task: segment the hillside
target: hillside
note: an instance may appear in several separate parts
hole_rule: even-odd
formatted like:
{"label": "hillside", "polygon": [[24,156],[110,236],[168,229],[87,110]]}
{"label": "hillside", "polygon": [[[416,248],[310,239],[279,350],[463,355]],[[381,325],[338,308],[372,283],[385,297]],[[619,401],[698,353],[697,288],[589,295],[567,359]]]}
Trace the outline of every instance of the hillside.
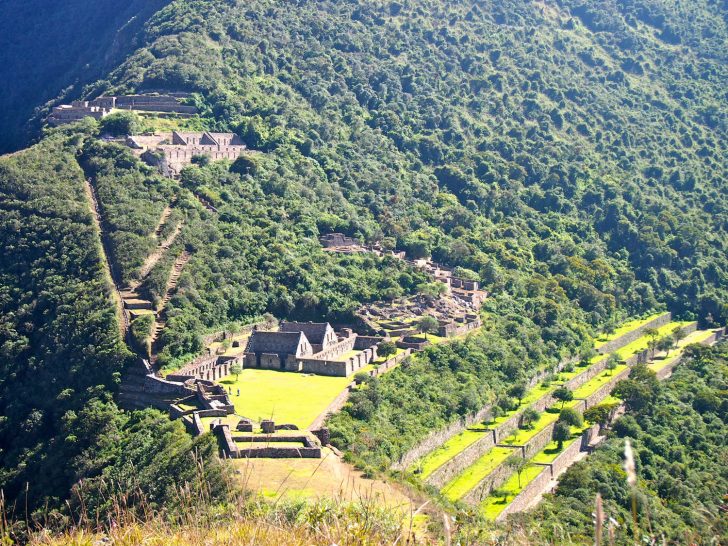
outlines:
{"label": "hillside", "polygon": [[[34,133],[40,143],[0,162],[0,317],[0,484],[11,506],[50,507],[69,517],[80,507],[63,504],[81,479],[91,480],[100,513],[111,508],[101,500],[104,480],[117,480],[122,496],[136,487],[128,465],[144,468],[140,486],[159,508],[176,506],[174,484],[189,480],[201,487],[193,465],[175,463],[175,456],[215,461],[210,434],[193,440],[153,411],[128,415],[114,405],[121,374],[151,337],[149,316],[131,324],[132,347],[120,340],[112,279],[163,310],[163,327],[153,341],[154,363],[170,372],[203,353],[203,335],[237,329],[269,317],[350,325],[360,305],[428,292],[428,276],[396,258],[323,251],[318,236],[336,232],[459,268],[491,293],[480,312],[485,326],[475,335],[431,348],[353,396],[344,411],[330,420],[335,444],[368,473],[387,472],[391,464],[430,433],[511,395],[509,390],[568,359],[590,360],[592,339],[632,318],[668,309],[677,320],[698,321],[703,328],[728,322],[728,155],[726,7],[712,0],[490,1],[405,0],[388,2],[183,0],[116,4],[78,0],[39,17],[43,3],[5,3],[0,9],[0,120],[6,129],[0,151],[25,144],[26,123],[39,124],[44,103],[118,93],[187,92],[200,113],[191,117],[145,115],[91,120]],[[102,139],[120,119],[129,121],[120,133],[178,129],[232,131],[249,149],[236,162],[196,160],[175,179],[163,176],[120,140]],[[225,497],[224,470],[208,462],[216,496]],[[85,190],[87,183],[98,200],[102,232],[96,230]],[[116,435],[135,447],[128,458],[107,442]],[[88,410],[111,428],[86,427]],[[39,492],[22,493],[27,481],[36,481]],[[165,430],[156,437],[141,422]]]}
{"label": "hillside", "polygon": [[165,0],[146,0],[126,2],[73,0],[61,2],[42,0],[21,1],[9,0],[0,4],[0,121],[3,130],[0,136],[0,154],[22,148],[40,128],[39,118],[32,119],[35,110],[60,95],[75,97],[85,85],[101,78],[128,54],[134,50],[139,40],[138,35],[149,17],[169,2]]}

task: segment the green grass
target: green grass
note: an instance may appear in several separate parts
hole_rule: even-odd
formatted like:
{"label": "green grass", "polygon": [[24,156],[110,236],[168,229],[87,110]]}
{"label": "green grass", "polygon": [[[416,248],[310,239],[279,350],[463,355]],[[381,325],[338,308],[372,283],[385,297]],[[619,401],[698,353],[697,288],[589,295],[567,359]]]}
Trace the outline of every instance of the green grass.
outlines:
{"label": "green grass", "polygon": [[[290,372],[281,372],[272,370],[244,369],[237,381],[233,375],[218,382],[224,386],[233,388],[231,397],[236,413],[256,421],[271,419],[281,424],[288,423],[294,424],[303,429],[307,428],[345,388],[351,382],[351,378],[319,376]],[[236,394],[240,388],[240,396]]]}
{"label": "green grass", "polygon": [[[622,361],[623,360],[648,348],[649,337],[643,336],[616,351]],[[683,327],[691,323],[690,321],[675,321],[658,328],[658,339],[671,334],[676,327]]]}
{"label": "green grass", "polygon": [[[421,478],[426,479],[436,470],[456,455],[475,442],[483,437],[486,433],[484,429],[478,430],[467,429],[453,437],[423,458],[412,466],[421,468]],[[493,434],[491,432],[486,434]]]}
{"label": "green grass", "polygon": [[560,402],[552,406],[552,411],[548,411],[541,412],[539,419],[532,423],[532,428],[528,429],[519,429],[499,443],[506,445],[523,445],[550,424],[556,422],[558,419],[560,412],[561,403]]}
{"label": "green grass", "polygon": [[509,492],[504,502],[501,497],[497,497],[490,496],[484,501],[480,505],[481,512],[489,519],[494,520],[518,494],[542,472],[549,468],[548,467],[536,465],[528,467],[521,472],[520,481],[520,487],[518,474],[514,472],[503,485],[500,489]]}
{"label": "green grass", "polygon": [[671,364],[680,357],[685,347],[691,344],[697,343],[701,343],[713,334],[713,330],[696,330],[679,342],[677,350],[671,350],[668,357],[657,358],[653,362],[649,364],[649,368],[654,371],[657,372]]}
{"label": "green grass", "polygon": [[605,344],[618,338],[625,334],[637,329],[660,316],[664,314],[664,312],[660,312],[641,319],[634,319],[624,323],[611,334],[603,334],[598,336],[594,343],[594,348],[597,349]]}
{"label": "green grass", "polygon": [[614,377],[629,367],[624,364],[620,364],[613,370],[605,370],[577,389],[573,391],[574,399],[585,399],[592,395],[600,388],[611,381]]}
{"label": "green grass", "polygon": [[447,484],[442,490],[443,494],[449,499],[453,501],[458,500],[472,489],[483,479],[488,476],[491,472],[511,455],[517,452],[513,449],[500,447],[494,447],[481,457],[461,474]]}

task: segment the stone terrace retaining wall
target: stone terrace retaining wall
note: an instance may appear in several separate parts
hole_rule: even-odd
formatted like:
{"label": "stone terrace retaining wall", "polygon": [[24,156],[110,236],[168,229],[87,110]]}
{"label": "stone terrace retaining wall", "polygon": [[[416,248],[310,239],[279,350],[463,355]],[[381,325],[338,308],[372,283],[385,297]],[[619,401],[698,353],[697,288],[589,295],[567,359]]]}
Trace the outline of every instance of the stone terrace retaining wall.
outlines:
{"label": "stone terrace retaining wall", "polygon": [[482,433],[483,437],[477,440],[434,471],[426,480],[426,482],[440,489],[446,484],[475,462],[487,451],[496,445],[495,438],[496,431],[492,429]]}
{"label": "stone terrace retaining wall", "polygon": [[[392,465],[392,470],[404,470],[417,460],[432,451],[457,434],[463,431],[469,426],[491,418],[492,403],[473,414],[466,416],[442,428],[432,432],[423,440],[403,455],[400,460]],[[496,441],[507,436],[517,428],[524,407],[498,427]],[[545,371],[538,374],[530,381],[528,388],[532,388],[544,379],[551,372]],[[558,365],[557,370],[562,370],[567,364],[575,362],[575,358],[571,358],[562,362]],[[536,404],[542,401],[538,400]]]}
{"label": "stone terrace retaining wall", "polygon": [[630,367],[627,368],[618,373],[613,375],[608,382],[598,389],[584,400],[584,410],[598,404],[610,394],[616,383],[622,379],[626,379],[631,371]]}
{"label": "stone terrace retaining wall", "polygon": [[549,466],[544,466],[543,470],[513,499],[497,517],[496,522],[501,520],[511,513],[521,511],[526,508],[531,501],[533,497],[546,487],[552,478],[551,470]]}
{"label": "stone terrace retaining wall", "polygon": [[648,328],[657,328],[663,326],[671,321],[672,316],[670,312],[666,312],[640,327],[602,345],[597,351],[603,354],[608,354],[634,341],[643,335],[643,331]]}
{"label": "stone terrace retaining wall", "polygon": [[[492,490],[497,488],[506,481],[513,471],[503,463],[497,467],[476,486],[460,499],[467,504],[472,505],[476,505],[483,501],[488,496]],[[521,451],[516,449],[514,453]]]}

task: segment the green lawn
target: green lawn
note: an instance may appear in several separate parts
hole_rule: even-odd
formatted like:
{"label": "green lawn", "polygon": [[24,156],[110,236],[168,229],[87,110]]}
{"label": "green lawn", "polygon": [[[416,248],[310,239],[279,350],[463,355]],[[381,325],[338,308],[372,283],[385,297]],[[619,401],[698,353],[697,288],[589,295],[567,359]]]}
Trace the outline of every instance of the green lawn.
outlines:
{"label": "green lawn", "polygon": [[445,485],[442,491],[447,498],[453,501],[458,500],[472,489],[483,479],[488,476],[491,472],[511,455],[517,452],[514,449],[501,447],[494,447],[485,454],[452,481]]}
{"label": "green lawn", "polygon": [[519,478],[515,471],[499,489],[509,492],[504,502],[503,497],[496,497],[490,496],[480,504],[481,512],[489,519],[494,520],[518,494],[542,472],[547,470],[548,467],[535,465],[528,467],[521,472],[519,488]]}
{"label": "green lawn", "polygon": [[641,319],[634,319],[624,323],[611,334],[602,334],[595,340],[594,345],[596,350],[608,342],[616,339],[644,325],[662,315],[665,312],[660,312]]}
{"label": "green lawn", "polygon": [[[307,428],[345,388],[351,382],[351,378],[318,376],[291,372],[283,372],[271,370],[244,369],[237,381],[233,375],[219,381],[223,386],[232,388],[232,399],[236,413],[256,421],[271,419],[281,424],[288,423],[294,424],[303,429]],[[236,395],[240,388],[240,396]]]}
{"label": "green lawn", "polygon": [[[419,467],[421,468],[421,478],[425,479],[441,466],[451,459],[466,448],[481,438],[486,434],[485,429],[467,429],[462,432],[454,436],[435,450],[431,452],[413,465],[412,469]],[[492,435],[492,431],[487,433]]]}
{"label": "green lawn", "polygon": [[574,399],[585,399],[592,395],[600,388],[611,381],[614,377],[629,367],[624,364],[620,364],[613,370],[605,370],[577,389],[573,391]]}

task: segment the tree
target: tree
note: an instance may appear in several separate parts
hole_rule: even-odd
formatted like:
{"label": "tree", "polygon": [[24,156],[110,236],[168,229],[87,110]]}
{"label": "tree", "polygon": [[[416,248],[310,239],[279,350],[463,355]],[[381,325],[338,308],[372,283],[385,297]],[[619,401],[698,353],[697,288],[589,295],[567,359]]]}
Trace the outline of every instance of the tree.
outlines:
{"label": "tree", "polygon": [[519,407],[522,403],[522,400],[527,392],[527,386],[521,382],[510,387],[508,391],[508,395],[518,399],[518,403]]}
{"label": "tree", "polygon": [[584,367],[589,365],[593,357],[596,356],[597,352],[591,345],[582,349],[579,354],[579,366]]}
{"label": "tree", "polygon": [[530,465],[530,461],[516,455],[510,455],[505,461],[505,465],[512,470],[517,474],[518,484],[519,490],[521,487],[521,476],[523,471]]}
{"label": "tree", "polygon": [[237,362],[232,365],[230,369],[230,373],[235,376],[236,382],[238,381],[239,377],[243,370],[242,366],[238,363]]}
{"label": "tree", "polygon": [[583,426],[583,418],[581,414],[576,410],[572,408],[565,408],[561,410],[558,421],[566,422],[569,425],[575,427],[579,427]]}
{"label": "tree", "polygon": [[573,400],[574,396],[573,397],[573,392],[566,387],[565,386],[561,386],[554,391],[552,395],[555,399],[561,402],[561,409],[563,409],[565,403]]}
{"label": "tree", "polygon": [[648,348],[651,353],[650,359],[652,360],[654,358],[654,354],[657,344],[657,340],[659,336],[659,330],[655,328],[648,328],[644,330],[644,335],[649,338],[648,343]]}
{"label": "tree", "polygon": [[523,413],[521,417],[521,427],[525,429],[531,428],[533,423],[539,419],[540,413],[535,409],[529,406]]}
{"label": "tree", "polygon": [[441,282],[430,282],[428,283],[423,283],[417,286],[418,292],[424,296],[429,299],[436,299],[442,295],[448,290],[445,284]]}
{"label": "tree", "polygon": [[618,365],[621,359],[617,353],[611,353],[608,357],[605,365],[606,369],[612,372]]}
{"label": "tree", "polygon": [[139,116],[133,112],[118,112],[105,117],[100,122],[100,134],[114,136],[118,137],[136,134],[139,130],[140,125],[139,120]]}
{"label": "tree", "polygon": [[393,355],[397,352],[397,348],[395,343],[390,340],[386,340],[378,344],[377,350],[377,354],[385,359]]}
{"label": "tree", "polygon": [[425,334],[425,339],[427,339],[428,332],[433,334],[437,332],[439,325],[438,320],[434,317],[430,315],[425,315],[419,319],[417,323],[419,331]]}
{"label": "tree", "polygon": [[656,347],[658,351],[663,351],[666,353],[666,357],[668,356],[671,349],[676,346],[673,336],[665,336],[657,341]]}
{"label": "tree", "polygon": [[619,405],[615,403],[616,404],[599,404],[586,409],[584,412],[583,417],[588,423],[595,424],[599,424],[602,428],[607,426],[612,419],[615,410]]}
{"label": "tree", "polygon": [[674,348],[676,348],[682,340],[686,337],[686,333],[684,331],[680,326],[676,326],[672,331],[671,335],[674,342]]}
{"label": "tree", "polygon": [[570,426],[566,422],[562,421],[558,421],[555,425],[552,434],[553,440],[557,441],[557,449],[562,451],[563,447],[563,442],[569,440],[571,436]]}
{"label": "tree", "polygon": [[654,394],[648,386],[640,382],[630,378],[618,382],[612,392],[613,395],[622,399],[629,411],[640,411],[648,405],[652,399]]}

